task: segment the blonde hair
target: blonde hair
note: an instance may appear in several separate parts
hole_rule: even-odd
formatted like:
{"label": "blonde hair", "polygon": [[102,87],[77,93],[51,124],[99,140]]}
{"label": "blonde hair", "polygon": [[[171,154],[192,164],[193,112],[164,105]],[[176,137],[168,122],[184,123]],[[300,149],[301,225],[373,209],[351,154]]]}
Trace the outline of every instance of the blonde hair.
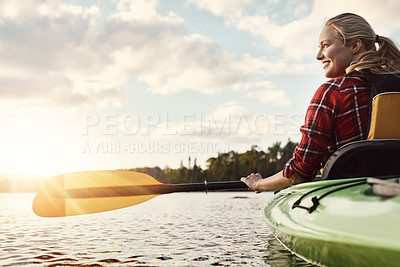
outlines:
{"label": "blonde hair", "polygon": [[[342,39],[345,46],[351,44],[358,39],[362,40],[362,44],[366,52],[361,53],[357,62],[346,68],[346,73],[368,69],[372,72],[378,74],[386,74],[389,72],[400,73],[400,51],[396,44],[393,41],[386,37],[376,35],[376,34],[368,22],[360,16],[352,13],[343,13],[328,20],[325,24],[325,26],[329,26],[335,29],[337,36]],[[376,48],[375,43],[378,43],[378,51]]]}

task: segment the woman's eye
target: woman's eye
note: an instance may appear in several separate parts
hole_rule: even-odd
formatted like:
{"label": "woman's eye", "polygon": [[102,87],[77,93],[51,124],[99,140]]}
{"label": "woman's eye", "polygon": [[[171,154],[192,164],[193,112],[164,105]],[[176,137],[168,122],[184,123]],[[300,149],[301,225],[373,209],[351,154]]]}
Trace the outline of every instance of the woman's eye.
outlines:
{"label": "woman's eye", "polygon": [[322,48],[328,48],[329,46],[329,44],[325,43],[320,45],[319,46],[320,50]]}

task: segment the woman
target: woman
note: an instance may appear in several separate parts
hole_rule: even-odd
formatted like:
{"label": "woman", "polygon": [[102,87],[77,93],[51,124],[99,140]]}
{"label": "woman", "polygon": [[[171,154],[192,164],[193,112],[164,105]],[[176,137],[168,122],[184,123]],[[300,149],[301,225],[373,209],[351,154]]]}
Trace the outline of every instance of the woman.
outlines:
{"label": "woman", "polygon": [[[330,155],[340,147],[350,142],[367,139],[371,84],[368,81],[368,73],[376,75],[400,72],[400,49],[388,38],[376,35],[369,23],[363,17],[350,13],[344,13],[329,19],[325,24],[319,38],[319,49],[316,59],[321,61],[326,77],[331,79],[319,87],[312,99],[306,114],[305,123],[300,129],[303,137],[294,152],[293,158],[286,163],[282,171],[270,177],[263,179],[259,173],[240,178],[252,190],[257,192],[281,190],[292,185],[313,180],[317,172]],[[379,46],[377,51],[375,43]]]}

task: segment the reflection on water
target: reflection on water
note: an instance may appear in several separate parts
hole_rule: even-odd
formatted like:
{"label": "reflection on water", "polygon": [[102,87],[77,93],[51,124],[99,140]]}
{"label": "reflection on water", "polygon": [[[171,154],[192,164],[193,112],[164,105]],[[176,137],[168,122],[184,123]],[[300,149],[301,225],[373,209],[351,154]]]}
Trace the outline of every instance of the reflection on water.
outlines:
{"label": "reflection on water", "polygon": [[59,218],[41,218],[33,214],[31,207],[34,194],[0,194],[0,265],[5,266],[17,265],[78,266],[209,266],[251,265],[256,266],[312,266],[294,256],[283,248],[273,237],[262,217],[263,207],[272,194],[266,193],[257,195],[251,192],[226,192],[224,193],[179,193],[161,196],[136,206],[119,210],[96,214]]}

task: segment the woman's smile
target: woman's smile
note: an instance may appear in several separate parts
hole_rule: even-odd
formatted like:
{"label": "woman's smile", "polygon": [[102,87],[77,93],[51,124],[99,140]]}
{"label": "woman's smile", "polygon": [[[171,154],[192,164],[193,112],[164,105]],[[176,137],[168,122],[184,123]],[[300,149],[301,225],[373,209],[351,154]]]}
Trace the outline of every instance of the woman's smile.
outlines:
{"label": "woman's smile", "polygon": [[323,67],[324,70],[327,66],[328,68],[328,66],[330,62],[329,60],[324,60],[326,61],[322,61]]}

